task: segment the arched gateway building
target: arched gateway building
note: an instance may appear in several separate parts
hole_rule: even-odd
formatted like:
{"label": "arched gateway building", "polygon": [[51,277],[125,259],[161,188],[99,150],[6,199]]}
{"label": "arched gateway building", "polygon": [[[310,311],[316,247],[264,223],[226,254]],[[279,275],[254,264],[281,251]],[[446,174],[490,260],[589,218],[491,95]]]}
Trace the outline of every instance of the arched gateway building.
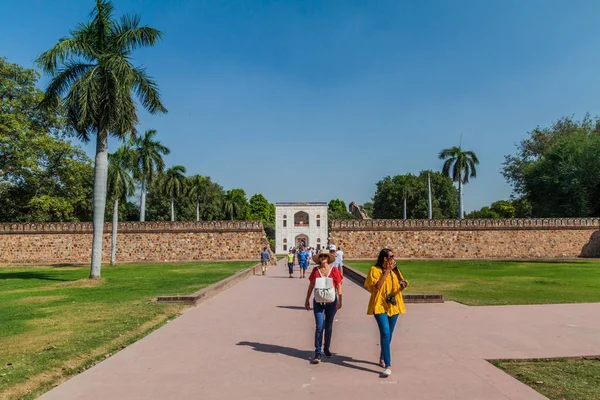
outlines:
{"label": "arched gateway building", "polygon": [[322,248],[327,244],[328,236],[327,211],[327,202],[281,202],[275,203],[276,211],[276,253],[286,253],[293,247],[297,247],[301,244],[318,249]]}

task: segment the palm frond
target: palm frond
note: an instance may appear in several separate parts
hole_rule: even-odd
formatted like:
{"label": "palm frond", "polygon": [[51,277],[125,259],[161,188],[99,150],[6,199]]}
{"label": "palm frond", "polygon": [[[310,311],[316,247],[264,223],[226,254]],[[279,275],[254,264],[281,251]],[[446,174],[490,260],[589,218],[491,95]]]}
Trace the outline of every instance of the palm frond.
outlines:
{"label": "palm frond", "polygon": [[35,59],[35,64],[46,73],[55,74],[59,64],[63,64],[69,61],[76,56],[80,56],[91,62],[93,57],[90,53],[93,51],[86,46],[87,45],[77,38],[61,38],[52,48],[44,52]]}
{"label": "palm frond", "polygon": [[150,47],[156,44],[163,36],[162,32],[154,28],[146,26],[139,27],[140,19],[139,15],[123,15],[120,20],[119,23],[115,24],[111,41],[114,48],[127,53],[141,47]]}
{"label": "palm frond", "polygon": [[158,113],[159,112],[164,113],[168,112],[160,100],[160,95],[157,84],[147,75],[145,69],[140,67],[133,68],[133,89],[135,90],[136,94],[141,101],[143,106],[152,114]]}

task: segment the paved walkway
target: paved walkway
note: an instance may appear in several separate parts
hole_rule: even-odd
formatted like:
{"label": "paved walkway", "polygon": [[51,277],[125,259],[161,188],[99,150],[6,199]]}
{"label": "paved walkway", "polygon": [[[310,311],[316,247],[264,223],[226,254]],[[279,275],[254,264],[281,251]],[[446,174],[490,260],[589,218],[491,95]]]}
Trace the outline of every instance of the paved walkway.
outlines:
{"label": "paved walkway", "polygon": [[285,267],[281,264],[270,268],[268,277],[254,276],[201,304],[152,334],[42,396],[43,400],[90,399],[281,399],[289,400],[313,398],[380,399],[533,400],[546,398],[492,366],[484,359],[600,355],[600,304],[524,306],[467,307],[456,303],[408,305],[407,312],[399,321],[393,344],[393,375],[388,378],[380,378],[378,335],[375,321],[366,315],[368,292],[346,280],[344,287],[344,305],[334,326],[332,350],[335,357],[318,365],[310,365],[314,327],[312,312],[303,309],[308,280],[288,279]]}

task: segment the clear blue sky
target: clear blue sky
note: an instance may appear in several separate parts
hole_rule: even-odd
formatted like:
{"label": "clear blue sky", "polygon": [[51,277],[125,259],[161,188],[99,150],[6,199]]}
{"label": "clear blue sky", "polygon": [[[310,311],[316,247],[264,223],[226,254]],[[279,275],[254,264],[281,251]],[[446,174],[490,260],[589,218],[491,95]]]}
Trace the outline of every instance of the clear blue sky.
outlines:
{"label": "clear blue sky", "polygon": [[[157,128],[160,140],[173,150],[166,163],[184,165],[190,174],[209,175],[227,189],[241,187],[249,194],[263,193],[269,201],[326,201],[335,198],[363,203],[373,197],[376,182],[385,176],[441,168],[437,155],[440,149],[457,144],[462,133],[464,146],[479,155],[478,177],[464,188],[467,211],[510,196],[511,189],[500,173],[504,155],[515,153],[515,144],[537,125],[546,126],[563,115],[600,114],[600,2],[595,0],[557,1],[550,0],[370,1],[273,1],[115,0],[116,14],[140,13],[143,22],[164,31],[165,37],[156,47],[137,52],[135,62],[144,65],[159,84],[168,115],[156,116],[143,114],[140,129]],[[31,68],[34,57],[51,46],[79,22],[86,20],[94,4],[91,0],[23,0],[2,2],[0,17],[0,55]]]}

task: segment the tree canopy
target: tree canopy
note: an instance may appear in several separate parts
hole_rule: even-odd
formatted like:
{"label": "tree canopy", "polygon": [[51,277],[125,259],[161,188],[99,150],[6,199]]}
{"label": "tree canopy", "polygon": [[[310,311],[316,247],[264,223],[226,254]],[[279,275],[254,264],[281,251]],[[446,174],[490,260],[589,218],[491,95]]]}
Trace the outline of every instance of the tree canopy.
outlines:
{"label": "tree canopy", "polygon": [[441,174],[440,172],[427,171],[421,171],[418,176],[410,174],[383,177],[376,185],[376,192],[373,198],[373,218],[380,219],[398,219],[403,218],[403,200],[406,193],[411,193],[411,197],[407,197],[407,218],[412,219],[427,218],[428,200],[427,177],[431,176],[433,218],[455,218],[458,208],[458,193],[451,179]]}
{"label": "tree canopy", "polygon": [[586,115],[582,121],[576,121],[569,117],[563,117],[547,128],[536,127],[517,147],[517,154],[505,157],[503,173],[508,182],[512,185],[516,195],[531,204],[531,212],[533,217],[579,217],[600,216],[600,119]]}
{"label": "tree canopy", "polygon": [[83,221],[91,219],[91,202],[93,171],[91,160],[79,146],[75,146],[62,135],[64,120],[58,110],[43,110],[39,106],[44,94],[35,86],[40,76],[37,72],[9,62],[4,58],[0,58],[0,221]]}

